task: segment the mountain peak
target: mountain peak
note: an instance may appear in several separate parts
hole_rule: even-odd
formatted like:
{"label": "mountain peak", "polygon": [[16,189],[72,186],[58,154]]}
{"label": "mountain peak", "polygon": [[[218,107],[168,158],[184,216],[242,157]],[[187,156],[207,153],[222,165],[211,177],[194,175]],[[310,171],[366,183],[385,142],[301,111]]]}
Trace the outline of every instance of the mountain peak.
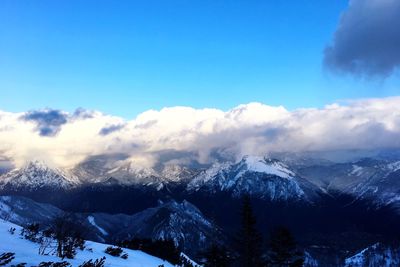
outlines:
{"label": "mountain peak", "polygon": [[44,161],[40,160],[33,160],[26,163],[23,167],[15,169],[0,176],[0,184],[2,187],[17,188],[27,188],[34,189],[46,187],[59,188],[67,188],[77,184],[79,180],[74,176],[69,174],[60,169],[56,168],[49,167]]}
{"label": "mountain peak", "polygon": [[300,200],[308,200],[308,196],[304,194],[307,186],[299,181],[299,177],[293,172],[283,163],[278,160],[254,156],[244,156],[241,160],[235,163],[217,163],[208,169],[203,171],[193,178],[191,182],[187,185],[187,190],[194,191],[204,190],[211,193],[221,191],[231,192],[232,196],[239,196],[246,194],[272,200],[287,200],[291,199]]}
{"label": "mountain peak", "polygon": [[29,169],[46,170],[51,169],[47,163],[45,161],[37,159],[35,159],[30,161],[29,161],[25,163],[25,165],[21,168],[25,170]]}
{"label": "mountain peak", "polygon": [[275,175],[284,178],[293,178],[295,175],[286,165],[278,160],[263,157],[246,155],[242,159],[239,163],[239,164],[244,166],[246,167],[248,171],[255,172],[265,173]]}

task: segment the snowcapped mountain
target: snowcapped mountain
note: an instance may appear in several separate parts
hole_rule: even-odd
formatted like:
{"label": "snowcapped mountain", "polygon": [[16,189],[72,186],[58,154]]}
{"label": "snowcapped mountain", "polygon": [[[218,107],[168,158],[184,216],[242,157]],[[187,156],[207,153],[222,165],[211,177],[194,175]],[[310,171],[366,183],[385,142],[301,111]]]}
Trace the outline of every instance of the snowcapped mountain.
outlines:
{"label": "snowcapped mountain", "polygon": [[112,157],[101,156],[91,157],[77,165],[72,169],[72,173],[79,177],[82,184],[92,183],[114,185],[137,186],[148,186],[159,190],[163,188],[168,184],[185,182],[198,171],[182,166],[169,164],[160,166],[156,168],[144,167],[139,164],[129,160],[122,155],[116,155]]}
{"label": "snowcapped mountain", "polygon": [[400,161],[388,162],[382,161],[384,162],[376,162],[375,164],[366,166],[361,164],[353,165],[353,171],[350,173],[354,176],[364,178],[352,189],[350,189],[350,192],[360,198],[368,199],[372,199],[379,205],[391,205],[395,207],[400,211]]}
{"label": "snowcapped mountain", "polygon": [[183,166],[168,164],[163,167],[160,173],[160,176],[165,180],[169,182],[170,183],[185,183],[187,182],[199,172],[199,171],[195,169],[191,169],[187,167]]}
{"label": "snowcapped mountain", "polygon": [[357,198],[373,200],[377,206],[390,205],[400,208],[400,161],[381,159],[362,159],[354,162],[340,163],[335,163],[324,160],[311,160],[300,157],[283,157],[284,161],[264,157],[246,156],[236,163],[228,162],[216,163],[203,170],[191,169],[184,166],[165,164],[160,164],[152,168],[141,166],[123,155],[106,155],[91,157],[69,170],[52,167],[41,161],[33,161],[29,162],[21,168],[12,170],[0,175],[0,190],[6,191],[35,191],[39,189],[66,190],[92,185],[105,186],[118,186],[138,188],[144,192],[148,190],[175,194],[178,189],[186,188],[185,192],[177,192],[184,194],[195,192],[205,192],[210,193],[227,192],[236,197],[246,194],[262,199],[274,201],[304,200],[313,202],[315,198],[323,194],[344,194],[351,195]]}
{"label": "snowcapped mountain", "polygon": [[215,164],[210,168],[195,176],[188,185],[187,190],[192,192],[203,190],[210,192],[226,191],[231,192],[233,196],[238,196],[247,194],[265,199],[274,201],[289,200],[310,200],[316,196],[320,191],[316,186],[301,178],[286,165],[278,160],[260,157],[248,156],[244,156],[239,162],[233,163],[229,163]]}
{"label": "snowcapped mountain", "polygon": [[385,160],[379,159],[366,158],[353,162],[332,164],[328,165],[314,165],[296,169],[296,171],[311,182],[332,193],[337,193],[351,195],[359,199],[370,200],[379,206],[386,205],[393,205],[400,208],[400,161],[394,160]]}
{"label": "snowcapped mountain", "polygon": [[154,169],[142,167],[137,165],[133,162],[128,161],[112,169],[107,172],[107,176],[116,179],[119,183],[127,185],[137,185],[154,186],[158,188],[162,185],[162,181],[158,174]]}
{"label": "snowcapped mountain", "polygon": [[70,169],[64,169],[52,167],[42,161],[36,160],[28,162],[22,167],[14,169],[0,175],[0,189],[22,190],[51,189],[69,189],[90,184],[116,185],[135,186],[148,186],[159,190],[163,188],[168,184],[185,182],[198,171],[176,165],[167,165],[163,166],[157,170],[153,168],[145,168],[132,162],[115,158],[111,158],[94,157],[87,160]]}
{"label": "snowcapped mountain", "polygon": [[0,188],[5,189],[23,189],[34,190],[43,188],[60,189],[66,189],[71,188],[79,184],[79,180],[78,177],[58,168],[51,168],[45,163],[41,161],[35,160],[28,163],[21,168],[15,169],[8,172],[0,176]]}
{"label": "snowcapped mountain", "polygon": [[130,161],[123,155],[116,155],[108,156],[103,155],[97,156],[90,157],[72,168],[71,172],[78,176],[82,184],[93,183],[110,183],[111,181],[116,184],[126,185],[137,184],[141,184],[145,185],[154,183],[158,176],[154,170],[150,168],[145,168]]}

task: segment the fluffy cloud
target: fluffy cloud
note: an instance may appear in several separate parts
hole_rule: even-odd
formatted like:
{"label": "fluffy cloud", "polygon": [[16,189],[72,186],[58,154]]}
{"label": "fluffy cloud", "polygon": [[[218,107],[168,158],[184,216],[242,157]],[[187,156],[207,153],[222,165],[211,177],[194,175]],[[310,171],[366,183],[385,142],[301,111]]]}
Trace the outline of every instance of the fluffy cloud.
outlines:
{"label": "fluffy cloud", "polygon": [[205,164],[219,158],[238,158],[246,154],[261,155],[272,152],[324,151],[328,150],[355,149],[400,148],[400,97],[360,100],[341,104],[333,104],[321,109],[299,109],[291,112],[280,106],[275,107],[257,103],[242,105],[225,112],[217,109],[196,109],[188,107],[175,107],[146,111],[130,121],[98,112],[79,111],[86,116],[59,112],[65,115],[62,125],[56,120],[57,133],[49,137],[41,132],[37,127],[49,127],[40,120],[20,119],[32,116],[33,112],[21,113],[0,112],[0,154],[5,158],[12,158],[18,166],[31,159],[42,159],[64,167],[74,165],[89,156],[107,154],[122,154],[141,165],[152,166],[160,161],[178,163],[195,162]]}
{"label": "fluffy cloud", "polygon": [[384,77],[393,73],[400,65],[400,1],[396,0],[350,0],[349,8],[341,15],[338,27],[334,35],[332,44],[325,49],[325,55],[324,62],[329,68],[362,76],[380,76]]}

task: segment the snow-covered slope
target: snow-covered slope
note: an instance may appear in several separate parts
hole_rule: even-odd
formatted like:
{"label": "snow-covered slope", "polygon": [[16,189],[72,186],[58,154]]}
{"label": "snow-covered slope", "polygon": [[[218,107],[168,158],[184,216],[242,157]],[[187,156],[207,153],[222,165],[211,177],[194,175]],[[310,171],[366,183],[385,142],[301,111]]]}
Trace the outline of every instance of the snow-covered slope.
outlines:
{"label": "snow-covered slope", "polygon": [[15,169],[0,176],[0,188],[5,189],[25,189],[34,190],[44,188],[60,189],[64,189],[71,188],[79,184],[79,180],[76,176],[69,174],[69,173],[58,168],[52,168],[48,166],[48,165],[41,161],[36,160],[27,163],[26,165],[21,168]]}
{"label": "snow-covered slope", "polygon": [[[160,259],[149,255],[141,251],[124,249],[124,253],[128,254],[128,259],[123,259],[120,257],[114,257],[103,252],[110,245],[87,241],[86,244],[86,249],[82,251],[78,249],[77,254],[74,259],[66,259],[62,260],[53,255],[39,255],[39,244],[21,238],[19,234],[21,228],[17,225],[1,220],[0,221],[0,254],[8,252],[15,253],[15,258],[9,265],[22,263],[26,263],[26,266],[38,266],[40,262],[56,262],[67,261],[74,267],[82,264],[82,263],[91,259],[95,260],[106,256],[105,263],[105,267],[156,267],[162,265],[166,267],[172,267],[173,265]],[[16,228],[15,234],[11,234],[8,230],[11,228]]]}
{"label": "snow-covered slope", "polygon": [[244,194],[248,194],[270,200],[308,200],[314,197],[310,193],[320,191],[317,187],[299,177],[283,163],[277,160],[260,157],[244,156],[239,162],[233,163],[221,163],[215,164],[210,168],[202,172],[193,179],[188,185],[187,190],[192,191],[198,191],[203,190],[213,193],[220,191],[226,191],[231,192],[233,196],[239,196]]}
{"label": "snow-covered slope", "polygon": [[362,250],[356,254],[346,259],[345,260],[345,267],[361,267],[368,266],[375,267],[373,266],[386,267],[391,267],[400,266],[400,248],[396,248],[388,246],[383,245],[379,243],[373,245]]}

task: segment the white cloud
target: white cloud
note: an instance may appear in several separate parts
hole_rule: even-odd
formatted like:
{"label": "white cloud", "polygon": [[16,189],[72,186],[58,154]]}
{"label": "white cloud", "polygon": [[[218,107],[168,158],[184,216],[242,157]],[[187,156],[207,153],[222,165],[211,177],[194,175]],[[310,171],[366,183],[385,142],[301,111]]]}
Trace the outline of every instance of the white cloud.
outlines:
{"label": "white cloud", "polygon": [[[257,103],[242,105],[225,112],[217,109],[196,109],[188,107],[175,107],[165,108],[159,111],[153,110],[144,112],[131,121],[97,112],[92,112],[87,116],[78,116],[74,114],[66,114],[67,122],[57,128],[57,132],[49,137],[41,135],[35,122],[21,119],[27,113],[18,113],[0,112],[0,155],[14,159],[17,166],[31,159],[42,159],[60,166],[71,166],[91,155],[114,153],[124,153],[144,165],[154,164],[162,156],[164,161],[170,155],[168,160],[183,162],[182,157],[189,157],[202,163],[210,162],[217,156],[227,156],[239,157],[245,154],[254,154],[259,155],[274,151],[318,151],[342,149],[368,149],[392,147],[400,147],[400,96],[391,98],[359,100],[341,104],[334,103],[321,109],[299,109],[291,112],[280,106],[275,107]],[[103,129],[111,129],[105,134]]]}

